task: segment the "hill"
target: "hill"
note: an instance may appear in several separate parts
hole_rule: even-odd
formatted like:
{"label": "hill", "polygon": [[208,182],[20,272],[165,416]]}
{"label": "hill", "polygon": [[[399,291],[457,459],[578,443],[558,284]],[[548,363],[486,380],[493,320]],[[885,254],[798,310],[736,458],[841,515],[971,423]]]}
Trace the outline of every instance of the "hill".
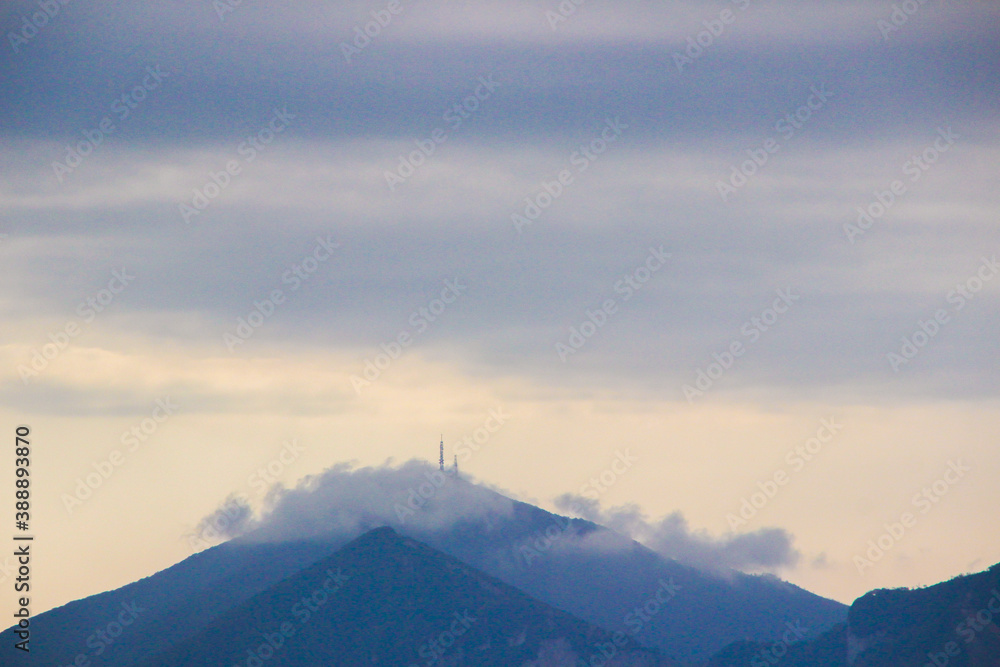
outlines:
{"label": "hill", "polygon": [[995,621],[1000,619],[1000,563],[983,572],[960,576],[945,582],[918,589],[876,589],[857,599],[850,607],[848,621],[814,638],[792,642],[785,645],[757,642],[741,642],[732,644],[714,656],[707,667],[760,666],[773,663],[768,656],[780,659],[783,667],[896,667],[903,665],[942,667],[1000,667],[1000,627]]}
{"label": "hill", "polygon": [[623,633],[615,635],[530,598],[522,592],[429,547],[384,527],[366,533],[345,547],[229,611],[191,639],[161,655],[140,663],[140,667],[252,665],[254,656],[275,666],[348,665],[530,665],[573,666],[593,655],[607,657],[609,665],[664,666],[669,664],[652,652],[640,648]]}
{"label": "hill", "polygon": [[[386,525],[536,599],[594,626],[625,633],[631,640],[678,662],[704,661],[734,640],[775,641],[781,638],[788,620],[797,620],[817,633],[846,620],[846,607],[769,576],[751,576],[736,572],[709,572],[668,559],[615,532],[590,522],[562,517],[462,480],[453,480],[432,500],[445,505],[447,489],[465,496],[448,507],[460,515],[449,521],[430,520],[386,521],[383,514],[359,515],[354,507],[349,522],[337,515],[340,505],[325,505],[307,519],[314,532],[275,535],[262,528],[194,555],[161,572],[121,588],[71,603],[33,618],[33,629],[47,640],[33,646],[32,657],[42,664],[69,665],[80,655],[110,667],[124,667],[180,646],[241,605],[332,555],[361,534]],[[142,610],[112,642],[104,642],[94,633],[110,625],[129,604]],[[290,527],[304,511],[295,506],[278,524]],[[487,512],[468,512],[470,505],[492,508]],[[9,631],[0,634],[0,642],[9,640]],[[431,514],[432,502],[419,511]],[[341,504],[353,503],[349,495]]]}

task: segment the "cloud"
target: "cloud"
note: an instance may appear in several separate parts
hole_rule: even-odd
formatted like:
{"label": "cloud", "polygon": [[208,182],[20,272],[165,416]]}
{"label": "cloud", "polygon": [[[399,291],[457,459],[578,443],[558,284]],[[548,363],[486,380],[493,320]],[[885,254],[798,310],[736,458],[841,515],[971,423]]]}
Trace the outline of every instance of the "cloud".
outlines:
{"label": "cloud", "polygon": [[[155,150],[172,141],[203,147],[258,131],[276,105],[286,105],[299,116],[291,130],[297,137],[379,137],[411,141],[441,121],[442,108],[468,94],[477,77],[494,72],[505,86],[461,132],[535,143],[584,131],[603,114],[615,112],[646,121],[634,132],[669,136],[679,142],[738,129],[754,132],[757,119],[794,104],[810,84],[825,81],[836,91],[841,106],[835,127],[839,140],[899,130],[929,115],[954,121],[975,112],[988,123],[993,114],[977,91],[983,83],[956,71],[996,71],[991,38],[978,35],[995,22],[995,6],[925,7],[886,45],[875,23],[892,12],[892,4],[771,2],[755,0],[698,61],[679,73],[674,57],[731,3],[588,3],[556,32],[548,26],[545,6],[522,2],[484,3],[426,2],[410,7],[381,33],[353,64],[345,63],[339,44],[372,18],[368,3],[296,3],[296,7],[242,6],[220,23],[209,3],[169,3],[147,8],[95,0],[86,11],[69,6],[11,61],[19,76],[0,82],[0,98],[11,108],[0,136],[79,140],[107,115],[117,127],[100,150],[123,143],[145,143]],[[159,67],[169,75],[127,118],[113,110],[116,99],[145,79],[146,67]],[[943,66],[939,54],[946,48],[955,71]],[[38,4],[28,1],[23,10],[36,12]]]}
{"label": "cloud", "polygon": [[349,463],[339,464],[317,475],[307,477],[294,488],[272,487],[255,519],[239,523],[238,530],[230,532],[230,536],[241,535],[253,541],[283,541],[301,539],[325,539],[336,541],[352,538],[374,528],[387,525],[414,535],[446,531],[460,522],[480,521],[492,517],[509,517],[513,509],[513,501],[482,486],[461,482],[423,461],[411,460],[396,467],[390,460],[381,466],[356,469]]}
{"label": "cloud", "polygon": [[778,528],[764,528],[748,533],[715,537],[703,530],[692,530],[682,513],[675,512],[657,521],[650,521],[636,505],[631,504],[602,510],[599,501],[572,494],[565,494],[556,499],[556,506],[565,511],[572,507],[577,508],[581,518],[606,526],[643,544],[661,555],[702,569],[715,570],[773,570],[797,565],[800,553],[792,546],[793,538],[786,530]]}
{"label": "cloud", "polygon": [[[199,523],[199,532],[216,537],[240,537],[252,541],[327,540],[340,543],[379,526],[388,525],[404,533],[434,541],[450,541],[446,534],[459,526],[484,525],[516,541],[535,526],[518,522],[536,520],[515,513],[515,501],[485,486],[454,477],[425,462],[414,459],[395,467],[391,461],[377,467],[354,468],[351,463],[339,464],[318,475],[306,478],[294,488],[274,486],[255,515],[246,501],[230,496],[223,505]],[[556,546],[562,552],[614,552],[629,549],[631,537],[661,555],[704,570],[773,570],[796,565],[800,554],[792,547],[792,537],[783,529],[767,528],[740,535],[713,537],[706,532],[692,530],[680,511],[656,521],[649,521],[634,504],[602,511],[599,502],[567,493],[555,501],[562,510],[578,503],[583,509],[581,518],[618,532],[567,530]],[[493,543],[499,552],[508,552],[513,542],[502,540]]]}
{"label": "cloud", "polygon": [[[30,319],[45,314],[65,322],[79,302],[106,285],[111,270],[126,266],[137,273],[136,283],[100,320],[135,335],[159,336],[165,326],[186,342],[220,346],[221,336],[273,289],[282,288],[289,298],[256,338],[236,354],[258,354],[265,339],[296,351],[310,345],[363,358],[408,326],[407,316],[427,303],[444,278],[460,278],[470,291],[419,338],[421,350],[472,372],[513,373],[554,386],[615,385],[624,391],[673,399],[732,341],[751,342],[742,327],[774,301],[774,289],[794,287],[803,297],[712,389],[712,394],[769,390],[780,395],[805,390],[826,400],[917,395],[992,395],[997,391],[990,359],[990,306],[998,297],[993,280],[899,382],[884,357],[944,302],[948,291],[975,271],[981,248],[990,249],[997,196],[980,166],[1000,156],[996,145],[957,146],[853,246],[844,238],[843,225],[900,173],[900,165],[935,137],[934,129],[913,140],[832,147],[811,135],[782,149],[741,195],[739,207],[721,203],[713,185],[751,143],[693,148],[642,145],[607,153],[521,237],[515,233],[509,217],[567,159],[574,146],[488,149],[480,145],[446,144],[428,165],[390,197],[382,175],[404,146],[381,140],[306,145],[291,139],[251,166],[193,225],[184,225],[177,208],[234,149],[230,144],[199,158],[187,150],[96,155],[66,193],[47,182],[49,167],[39,156],[0,166],[16,185],[0,188],[0,202],[11,205],[9,273],[0,283],[8,309]],[[618,314],[580,352],[564,363],[552,347],[607,297],[619,300]],[[613,287],[638,266],[652,244],[674,254],[669,266],[626,304]],[[310,252],[320,234],[342,241],[342,249],[293,293],[282,276]],[[125,217],[103,216],[92,202],[103,201],[110,186],[129,213]],[[44,343],[49,329],[19,325],[16,341],[34,347]],[[163,175],[153,186],[133,189],[132,174]],[[121,175],[111,179],[105,167],[127,155]]]}
{"label": "cloud", "polygon": [[240,536],[252,528],[253,520],[253,509],[245,498],[235,494],[230,494],[221,506],[201,520],[196,529],[196,533],[200,536],[213,539],[230,539]]}
{"label": "cloud", "polygon": [[[998,155],[993,116],[980,91],[995,78],[997,56],[969,31],[989,9],[924,7],[886,45],[874,22],[892,11],[892,3],[803,3],[753,1],[720,42],[681,75],[670,56],[702,22],[741,2],[672,3],[656,8],[590,2],[552,32],[543,7],[525,3],[429,3],[407,8],[352,67],[343,62],[336,44],[372,11],[363,3],[297,4],[295,8],[238,8],[221,22],[210,6],[102,7],[82,29],[80,11],[70,4],[14,61],[20,76],[0,85],[15,120],[0,131],[0,179],[9,272],[0,282],[0,309],[20,315],[15,342],[38,347],[49,332],[25,336],[40,315],[66,320],[117,266],[141,270],[137,283],[101,322],[139,336],[159,337],[166,327],[187,345],[213,344],[273,288],[285,288],[291,298],[243,354],[257,354],[263,339],[278,341],[280,353],[331,347],[362,360],[400,332],[446,276],[468,282],[469,295],[419,338],[421,351],[473,375],[515,374],[553,390],[598,386],[648,398],[683,400],[682,388],[734,342],[749,342],[742,326],[772,303],[774,289],[793,287],[804,295],[793,311],[760,338],[705,398],[815,398],[829,401],[996,395],[993,349],[996,280],[917,359],[897,374],[885,360],[975,267],[981,247],[992,254],[997,191],[987,181]],[[586,169],[522,236],[510,222],[611,115],[630,124],[624,139]],[[962,139],[853,245],[843,230],[935,138],[938,126],[953,126]],[[728,202],[721,201],[716,186],[776,131],[775,123],[801,107],[820,83],[834,95]],[[296,118],[188,225],[179,213],[271,118],[275,106],[287,106]],[[619,314],[567,362],[553,351],[593,308],[609,298],[619,299]],[[281,277],[311,249],[320,233],[343,241],[342,251],[293,295]],[[613,285],[636,267],[651,244],[664,244],[674,261],[626,305]],[[390,191],[384,175],[437,128],[447,130],[447,141],[403,184]],[[61,184],[52,168],[106,116],[117,126]],[[503,85],[457,128],[441,115],[488,74]],[[169,76],[126,118],[116,116],[114,102],[160,65]],[[530,41],[499,39],[529,31]]]}

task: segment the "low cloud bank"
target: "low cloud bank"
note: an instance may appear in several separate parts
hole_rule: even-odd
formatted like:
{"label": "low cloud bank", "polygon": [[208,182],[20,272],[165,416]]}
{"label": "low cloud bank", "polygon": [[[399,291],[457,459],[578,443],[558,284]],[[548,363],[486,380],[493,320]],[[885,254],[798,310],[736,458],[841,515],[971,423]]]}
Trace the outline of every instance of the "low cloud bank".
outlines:
{"label": "low cloud bank", "polygon": [[732,569],[745,571],[772,570],[796,565],[801,554],[793,548],[793,536],[782,528],[763,528],[749,533],[714,536],[703,530],[692,530],[682,512],[674,512],[658,520],[649,520],[638,506],[630,504],[603,510],[599,501],[573,494],[565,494],[556,499],[556,506],[564,512],[572,508],[582,518],[607,527],[639,542],[663,556],[703,569],[716,570]]}
{"label": "low cloud bank", "polygon": [[[483,525],[492,531],[515,522],[515,501],[493,490],[466,479],[458,479],[423,461],[412,460],[395,467],[390,461],[382,466],[355,469],[352,464],[340,464],[314,476],[307,477],[294,488],[276,487],[269,492],[262,507],[255,510],[246,499],[232,496],[199,523],[198,533],[216,539],[240,538],[247,541],[327,540],[334,542],[347,541],[371,529],[385,525],[415,537],[439,535],[462,525]],[[658,520],[649,520],[635,504],[603,510],[598,501],[567,493],[556,499],[556,506],[566,513],[570,510],[583,519],[602,525],[665,556],[704,570],[772,570],[796,565],[800,555],[792,546],[793,537],[781,528],[765,528],[746,534],[713,536],[702,530],[692,530],[680,511]],[[602,531],[578,534],[574,531],[565,535],[559,548],[607,551],[624,547],[622,540]],[[517,527],[511,525],[510,535],[518,533]]]}
{"label": "low cloud bank", "polygon": [[446,531],[460,522],[508,516],[512,513],[513,501],[486,488],[462,481],[458,484],[450,472],[443,472],[423,461],[411,460],[396,467],[390,462],[378,467],[354,468],[353,464],[339,464],[317,475],[307,477],[294,488],[273,487],[266,497],[263,506],[254,512],[245,499],[231,497],[199,524],[199,532],[211,530],[219,537],[227,539],[238,537],[255,541],[285,541],[307,539],[350,539],[370,529],[388,525],[400,531],[415,534]]}

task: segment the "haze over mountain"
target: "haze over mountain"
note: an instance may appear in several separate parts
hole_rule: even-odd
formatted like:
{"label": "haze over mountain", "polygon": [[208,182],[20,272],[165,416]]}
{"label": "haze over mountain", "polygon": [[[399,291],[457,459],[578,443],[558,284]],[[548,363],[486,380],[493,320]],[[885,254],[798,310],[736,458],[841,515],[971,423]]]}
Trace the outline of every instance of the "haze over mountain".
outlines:
{"label": "haze over mountain", "polygon": [[[842,619],[843,605],[821,598],[769,576],[747,576],[722,564],[753,569],[786,565],[798,557],[785,531],[764,528],[751,533],[716,537],[688,532],[679,513],[653,524],[638,517],[632,507],[605,512],[624,530],[633,530],[659,549],[655,551],[622,534],[586,520],[558,516],[439,470],[416,460],[398,467],[352,469],[342,465],[305,480],[294,489],[276,489],[259,515],[230,502],[202,524],[225,523],[227,512],[237,520],[228,522],[230,531],[249,541],[323,540],[338,545],[373,527],[389,525],[583,619],[610,629],[637,632],[643,641],[678,659],[704,658],[736,637],[768,637],[780,635],[783,619],[799,619],[813,627],[823,627]],[[657,590],[662,579],[672,579],[687,591],[672,602],[670,611],[645,620],[632,613]],[[561,502],[576,515],[602,514],[594,499],[566,497]],[[715,614],[725,620],[707,622]]]}
{"label": "haze over mountain", "polygon": [[[816,630],[844,620],[845,607],[769,576],[750,576],[735,571],[701,570],[661,555],[624,536],[585,520],[561,517],[422,464],[411,463],[397,469],[351,471],[342,465],[291,490],[275,490],[263,511],[255,515],[239,503],[231,503],[206,522],[215,523],[228,512],[241,536],[197,554],[166,570],[117,590],[87,598],[46,613],[35,619],[38,634],[54,640],[38,647],[40,657],[67,665],[80,651],[87,653],[94,629],[113,620],[124,605],[137,604],[143,609],[131,628],[102,655],[103,664],[126,665],[182,645],[220,619],[251,600],[333,554],[360,535],[388,525],[536,599],[579,618],[581,622],[623,634],[631,642],[659,650],[662,656],[676,660],[704,659],[737,638],[750,637],[763,641],[780,637],[787,619],[796,619]],[[438,594],[447,597],[449,588],[444,583]],[[230,619],[228,633],[240,625]],[[434,589],[420,594],[434,597]]]}
{"label": "haze over mountain", "polygon": [[[191,546],[207,546],[204,540],[213,535],[225,537],[245,536],[253,541],[278,541],[321,537],[325,539],[351,538],[377,525],[395,525],[410,533],[433,534],[460,523],[498,520],[511,517],[518,502],[484,484],[452,475],[450,468],[444,473],[424,461],[412,460],[398,466],[386,465],[356,469],[350,464],[339,464],[319,474],[302,479],[294,488],[274,487],[261,507],[251,507],[243,497],[231,496],[211,515],[202,520]],[[683,515],[677,511],[659,520],[649,520],[633,505],[602,509],[599,499],[604,489],[596,478],[582,488],[583,494],[562,494],[555,504],[568,515],[583,518],[638,540],[661,555],[706,570],[771,570],[796,564],[799,557],[790,534],[781,528],[765,528],[716,536],[690,530]],[[635,464],[631,446],[616,451],[615,465],[622,463],[621,475]],[[563,544],[578,538],[564,536]]]}
{"label": "haze over mountain", "polygon": [[[594,503],[568,497],[561,502],[580,513],[598,514],[635,527],[659,547],[686,548],[687,564],[586,519],[559,516],[421,462],[359,470],[339,465],[290,489],[274,488],[263,507],[253,508],[233,497],[203,521],[196,542],[221,529],[232,537],[148,578],[47,612],[32,620],[36,639],[28,664],[132,666],[145,667],[236,665],[442,665],[552,667],[587,665],[662,667],[699,664],[708,667],[895,667],[903,665],[997,667],[1000,658],[1000,566],[919,590],[873,590],[847,608],[767,575],[750,575],[720,567],[720,558],[706,557],[706,567],[694,567],[692,553],[742,554],[745,562],[761,563],[783,553],[784,536],[765,530],[755,539],[693,535],[677,527],[678,519],[650,523],[628,508],[603,511]],[[0,634],[0,642],[13,643],[13,628]]]}

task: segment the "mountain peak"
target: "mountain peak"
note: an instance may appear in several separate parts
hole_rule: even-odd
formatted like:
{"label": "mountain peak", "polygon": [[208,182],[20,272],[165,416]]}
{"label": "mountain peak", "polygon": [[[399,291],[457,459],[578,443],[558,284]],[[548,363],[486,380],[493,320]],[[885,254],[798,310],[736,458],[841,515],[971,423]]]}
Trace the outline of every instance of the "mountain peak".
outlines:
{"label": "mountain peak", "polygon": [[237,663],[251,655],[270,654],[269,665],[295,667],[318,664],[384,664],[403,665],[433,662],[468,665],[527,664],[545,658],[546,664],[570,666],[608,650],[644,665],[668,665],[666,660],[639,646],[624,634],[603,630],[534,599],[507,584],[388,527],[379,527],[361,535],[328,557],[287,578],[226,613],[188,641],[142,663],[140,667],[163,667],[181,664],[193,667]]}

